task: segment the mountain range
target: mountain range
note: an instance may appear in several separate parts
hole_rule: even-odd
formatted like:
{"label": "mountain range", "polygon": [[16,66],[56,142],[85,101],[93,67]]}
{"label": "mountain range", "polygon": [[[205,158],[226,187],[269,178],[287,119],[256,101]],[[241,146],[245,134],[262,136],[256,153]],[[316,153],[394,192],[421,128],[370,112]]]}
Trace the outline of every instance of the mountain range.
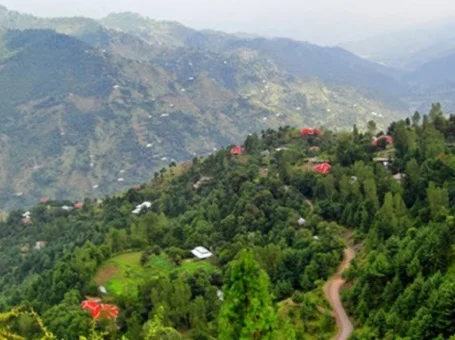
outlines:
{"label": "mountain range", "polygon": [[269,39],[190,29],[178,23],[157,21],[132,13],[114,13],[100,20],[85,18],[41,18],[12,11],[2,7],[0,11],[0,107],[0,207],[5,210],[31,204],[41,198],[62,199],[81,199],[86,196],[97,197],[119,191],[149,179],[158,170],[173,161],[182,162],[241,140],[248,134],[282,125],[305,126],[324,126],[341,130],[357,125],[363,127],[373,118],[380,127],[417,109],[426,109],[432,101],[441,101],[449,111],[454,108],[451,93],[453,87],[444,65],[454,65],[450,57],[425,64],[413,71],[396,70],[362,58],[340,47],[323,47],[282,38]]}

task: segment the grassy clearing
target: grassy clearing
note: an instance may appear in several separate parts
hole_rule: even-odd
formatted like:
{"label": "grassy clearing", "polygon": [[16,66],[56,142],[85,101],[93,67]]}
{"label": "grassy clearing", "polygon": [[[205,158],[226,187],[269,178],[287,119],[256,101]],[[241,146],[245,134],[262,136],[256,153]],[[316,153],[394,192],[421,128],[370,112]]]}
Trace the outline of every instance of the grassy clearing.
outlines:
{"label": "grassy clearing", "polygon": [[158,255],[152,255],[145,266],[140,265],[141,252],[129,252],[120,254],[110,259],[99,269],[94,278],[95,282],[99,285],[104,285],[109,293],[115,295],[127,295],[131,297],[137,297],[137,287],[147,279],[175,272],[179,274],[186,272],[192,273],[200,269],[202,269],[210,273],[214,271],[216,267],[208,262],[204,261],[188,260],[183,261],[181,265],[177,266],[170,262],[168,257],[165,253]]}

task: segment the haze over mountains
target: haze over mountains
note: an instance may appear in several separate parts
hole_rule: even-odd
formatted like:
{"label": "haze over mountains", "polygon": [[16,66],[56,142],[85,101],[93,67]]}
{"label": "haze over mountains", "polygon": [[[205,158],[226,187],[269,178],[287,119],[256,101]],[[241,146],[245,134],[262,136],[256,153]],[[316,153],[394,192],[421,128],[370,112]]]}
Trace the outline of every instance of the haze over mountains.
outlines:
{"label": "haze over mountains", "polygon": [[0,57],[1,146],[0,203],[3,210],[36,202],[42,196],[53,198],[79,198],[116,192],[151,178],[154,172],[174,160],[184,161],[241,140],[249,133],[288,124],[296,126],[325,126],[344,130],[355,124],[363,127],[372,118],[382,127],[395,118],[405,116],[417,108],[426,111],[432,101],[440,100],[448,111],[453,109],[452,91],[454,87],[445,66],[454,66],[453,59],[434,60],[412,71],[398,71],[359,57],[339,47],[328,48],[291,40],[244,37],[211,31],[197,31],[173,22],[160,22],[131,13],[112,14],[98,21],[86,18],[39,18],[0,8]]}

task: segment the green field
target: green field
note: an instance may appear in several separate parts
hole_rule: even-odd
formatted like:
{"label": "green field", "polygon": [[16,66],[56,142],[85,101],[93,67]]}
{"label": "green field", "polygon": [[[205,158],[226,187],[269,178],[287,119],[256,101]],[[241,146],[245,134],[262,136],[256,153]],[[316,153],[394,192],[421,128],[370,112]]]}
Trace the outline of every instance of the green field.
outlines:
{"label": "green field", "polygon": [[181,266],[177,266],[170,262],[167,255],[163,253],[159,255],[152,255],[145,266],[140,265],[141,252],[129,252],[120,254],[108,260],[104,265],[100,267],[94,279],[97,284],[106,288],[109,294],[120,295],[137,296],[137,286],[142,283],[148,278],[158,277],[160,275],[166,275],[172,272],[180,274],[187,272],[191,273],[197,270],[202,269],[208,272],[213,272],[216,267],[208,262],[189,259],[182,262]]}

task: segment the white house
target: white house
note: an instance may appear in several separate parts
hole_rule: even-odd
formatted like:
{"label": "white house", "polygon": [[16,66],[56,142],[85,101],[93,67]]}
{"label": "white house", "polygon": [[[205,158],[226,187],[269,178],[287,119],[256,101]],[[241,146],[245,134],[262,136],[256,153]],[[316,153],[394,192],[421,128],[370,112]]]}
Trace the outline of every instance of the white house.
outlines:
{"label": "white house", "polygon": [[36,250],[40,250],[44,248],[46,244],[44,241],[37,241],[34,246],[33,248]]}
{"label": "white house", "polygon": [[119,182],[123,182],[124,180],[124,178],[118,178],[117,182],[118,181]]}
{"label": "white house", "polygon": [[397,182],[401,184],[403,180],[405,177],[405,175],[401,173],[396,173],[398,174],[393,175],[393,177]]}
{"label": "white house", "polygon": [[141,204],[136,206],[136,208],[131,212],[134,214],[139,214],[144,208],[147,209],[151,207],[152,206],[151,202],[147,201],[146,201]]}
{"label": "white house", "polygon": [[60,208],[65,211],[68,211],[72,210],[72,207],[70,207],[65,205]]}
{"label": "white house", "polygon": [[142,206],[146,208],[150,208],[152,206],[151,202],[147,201],[146,201],[142,203]]}
{"label": "white house", "polygon": [[206,259],[212,256],[213,256],[213,254],[205,248],[201,246],[195,248],[191,251],[193,255],[199,259]]}
{"label": "white house", "polygon": [[303,217],[300,217],[298,221],[298,224],[301,226],[305,225],[306,221]]}
{"label": "white house", "polygon": [[108,293],[105,287],[103,286],[101,286],[97,289],[99,289],[100,293],[105,294],[107,294]]}
{"label": "white house", "polygon": [[25,218],[29,218],[31,214],[30,211],[27,211],[23,214],[21,215]]}
{"label": "white house", "polygon": [[222,291],[218,289],[217,292],[217,296],[220,301],[223,301],[224,299],[224,295],[223,291]]}

